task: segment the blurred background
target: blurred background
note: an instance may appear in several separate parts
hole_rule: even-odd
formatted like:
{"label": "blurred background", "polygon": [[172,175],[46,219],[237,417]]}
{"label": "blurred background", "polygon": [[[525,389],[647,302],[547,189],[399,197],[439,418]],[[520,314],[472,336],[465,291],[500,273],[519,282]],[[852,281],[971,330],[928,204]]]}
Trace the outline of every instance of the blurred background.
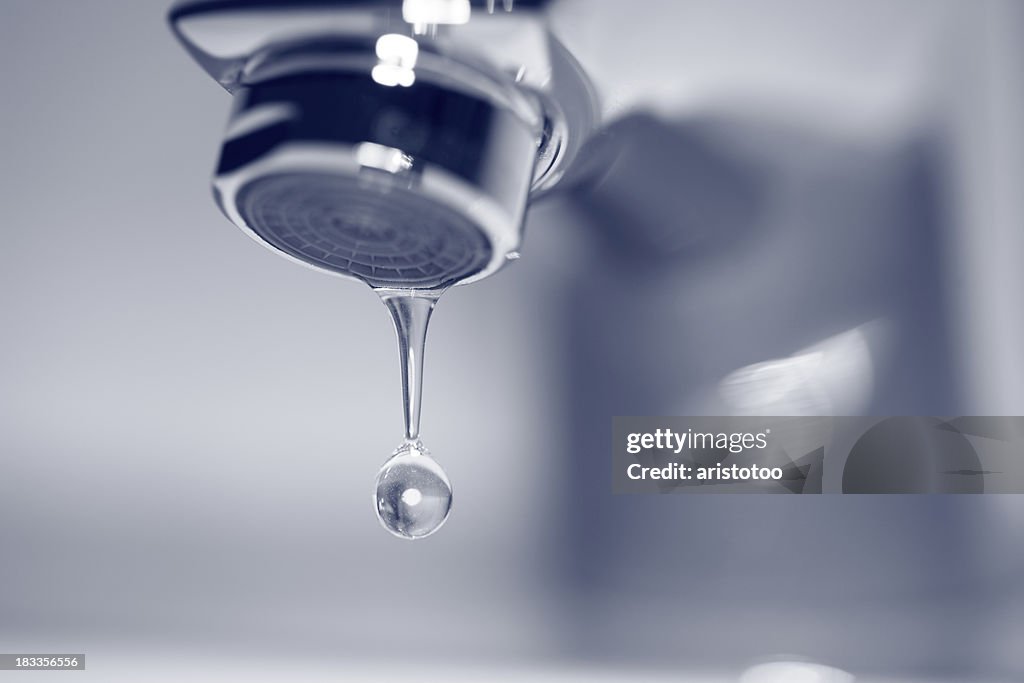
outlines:
{"label": "blurred background", "polygon": [[231,99],[178,47],[164,23],[167,3],[154,0],[0,0],[0,202],[4,215],[0,280],[0,652],[84,652],[94,680],[625,680],[734,681],[747,666],[770,658],[807,658],[848,670],[864,681],[1012,681],[1024,676],[1024,499],[1019,496],[611,496],[611,416],[651,414],[1024,414],[1024,193],[1024,5],[1014,0],[646,0],[555,0],[548,9],[551,26],[595,80],[609,124],[591,144],[592,178],[533,207],[522,259],[496,277],[450,292],[439,305],[428,342],[423,437],[454,482],[456,503],[446,528],[425,542],[401,543],[380,529],[371,506],[372,477],[402,437],[398,361],[387,311],[367,288],[300,268],[260,248],[218,214],[208,186]]}

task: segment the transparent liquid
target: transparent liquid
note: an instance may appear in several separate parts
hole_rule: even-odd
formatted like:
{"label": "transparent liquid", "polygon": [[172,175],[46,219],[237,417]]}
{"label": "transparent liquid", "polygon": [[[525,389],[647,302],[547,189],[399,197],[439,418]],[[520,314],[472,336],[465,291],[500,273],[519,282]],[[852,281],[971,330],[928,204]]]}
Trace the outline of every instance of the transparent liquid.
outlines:
{"label": "transparent liquid", "polygon": [[452,503],[451,485],[445,472],[431,456],[420,440],[420,420],[424,354],[427,330],[433,309],[442,292],[377,289],[378,294],[390,311],[398,339],[402,374],[405,439],[377,474],[374,501],[376,513],[383,526],[394,535],[407,539],[423,538],[437,531],[447,519]]}
{"label": "transparent liquid", "polygon": [[444,471],[419,442],[407,442],[400,447],[381,469],[377,478],[375,496],[375,505],[378,518],[386,529],[394,535],[407,539],[417,539],[425,537],[437,531],[447,519],[451,507],[452,495],[450,483]]}

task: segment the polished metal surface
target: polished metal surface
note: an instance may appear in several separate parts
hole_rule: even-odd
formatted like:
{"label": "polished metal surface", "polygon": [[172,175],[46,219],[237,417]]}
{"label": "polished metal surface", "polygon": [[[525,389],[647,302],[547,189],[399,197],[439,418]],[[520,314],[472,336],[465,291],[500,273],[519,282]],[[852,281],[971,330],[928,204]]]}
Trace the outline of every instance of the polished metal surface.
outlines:
{"label": "polished metal surface", "polygon": [[231,220],[258,239],[295,260],[331,273],[353,277],[376,287],[436,289],[476,280],[495,272],[520,245],[522,226],[540,135],[540,119],[530,100],[482,72],[445,62],[432,55],[422,56],[411,87],[381,85],[374,78],[375,60],[367,59],[362,43],[335,42],[288,50],[279,55],[265,58],[250,83],[235,92],[236,103],[214,182],[220,206]]}
{"label": "polished metal surface", "polygon": [[[552,188],[563,178],[597,122],[596,101],[578,64],[549,34],[531,2],[489,13],[485,3],[456,25],[408,23],[402,3],[237,1],[231,2],[179,2],[169,16],[175,32],[203,68],[236,97],[214,184],[221,209],[234,223],[265,244],[303,264],[380,287],[434,289],[476,281],[494,273],[518,253],[528,200]],[[318,179],[297,194],[287,176]]]}

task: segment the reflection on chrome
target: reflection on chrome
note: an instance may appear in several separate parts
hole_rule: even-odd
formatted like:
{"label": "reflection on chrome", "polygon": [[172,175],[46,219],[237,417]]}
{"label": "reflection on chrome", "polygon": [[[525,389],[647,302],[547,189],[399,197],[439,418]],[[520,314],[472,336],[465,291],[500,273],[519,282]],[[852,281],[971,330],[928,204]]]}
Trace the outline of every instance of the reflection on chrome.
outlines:
{"label": "reflection on chrome", "polygon": [[395,174],[411,169],[413,165],[413,158],[396,148],[369,142],[363,142],[356,146],[356,159],[360,166],[379,170]]}
{"label": "reflection on chrome", "polygon": [[411,87],[415,81],[415,74],[414,70],[419,56],[419,45],[413,38],[399,34],[384,34],[376,41],[376,52],[379,62],[372,70],[372,77],[378,84],[390,87],[398,86]]}
{"label": "reflection on chrome", "polygon": [[770,415],[803,416],[859,414],[867,408],[874,388],[874,364],[870,342],[880,340],[881,322],[874,321],[832,337],[785,358],[766,361],[743,367],[729,374],[719,382],[719,393],[730,413],[738,415]]}
{"label": "reflection on chrome", "polygon": [[407,23],[419,25],[457,25],[469,23],[471,14],[471,6],[469,0],[404,0],[402,10],[403,18]]}
{"label": "reflection on chrome", "polygon": [[[503,9],[507,12],[512,12],[514,6],[515,0],[502,0],[502,5]],[[495,13],[496,9],[496,0],[488,0],[487,5],[487,10],[489,14]]]}

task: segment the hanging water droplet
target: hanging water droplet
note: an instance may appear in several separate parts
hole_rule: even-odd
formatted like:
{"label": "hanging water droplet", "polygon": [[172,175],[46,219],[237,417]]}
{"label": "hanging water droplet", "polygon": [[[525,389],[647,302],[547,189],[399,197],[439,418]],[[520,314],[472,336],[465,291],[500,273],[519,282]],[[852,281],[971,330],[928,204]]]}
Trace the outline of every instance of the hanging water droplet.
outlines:
{"label": "hanging water droplet", "polygon": [[452,499],[451,485],[446,474],[420,442],[406,441],[382,467],[377,476],[375,499],[375,506],[378,517],[384,527],[394,535],[407,539],[417,539],[426,537],[438,530],[444,523],[449,515]]}
{"label": "hanging water droplet", "polygon": [[452,500],[451,485],[443,469],[435,462],[419,439],[420,410],[422,393],[423,359],[427,329],[434,306],[443,291],[410,291],[377,289],[378,293],[391,313],[398,339],[401,360],[404,414],[406,434],[404,442],[381,468],[377,476],[374,500],[376,513],[383,526],[394,535],[408,539],[423,538],[437,531],[448,517]]}

